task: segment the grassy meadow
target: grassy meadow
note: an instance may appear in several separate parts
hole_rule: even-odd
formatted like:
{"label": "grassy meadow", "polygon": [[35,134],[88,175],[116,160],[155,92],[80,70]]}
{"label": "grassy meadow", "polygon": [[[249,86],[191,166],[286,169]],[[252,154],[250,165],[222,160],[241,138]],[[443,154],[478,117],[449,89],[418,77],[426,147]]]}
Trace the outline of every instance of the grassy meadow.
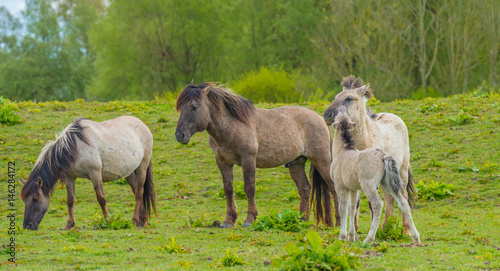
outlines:
{"label": "grassy meadow", "polygon": [[[15,103],[16,112],[24,121],[18,125],[0,125],[0,246],[0,270],[162,270],[227,268],[233,270],[251,270],[276,269],[270,264],[275,256],[285,255],[285,245],[296,240],[295,233],[278,230],[258,231],[239,227],[246,216],[246,199],[244,195],[241,168],[235,166],[236,201],[239,213],[238,224],[229,230],[209,227],[214,220],[223,221],[226,210],[221,178],[208,143],[208,133],[195,134],[187,146],[175,142],[174,134],[178,115],[172,101],[160,100],[141,102],[118,101],[103,103],[78,100],[73,102]],[[411,163],[414,177],[418,183],[419,198],[411,212],[421,236],[422,246],[410,246],[410,238],[394,241],[378,240],[372,245],[364,245],[360,242],[343,243],[341,251],[360,257],[356,268],[374,270],[477,270],[500,269],[500,165],[500,94],[475,92],[446,98],[430,98],[420,101],[405,100],[386,103],[371,101],[371,107],[378,112],[390,112],[399,115],[406,123],[410,132]],[[104,188],[109,210],[112,215],[111,222],[104,222],[90,180],[77,179],[75,211],[76,229],[63,232],[67,217],[66,192],[63,185],[56,185],[49,209],[42,221],[38,231],[26,231],[22,229],[24,204],[19,198],[21,184],[17,181],[15,202],[17,227],[15,235],[17,266],[8,263],[9,215],[7,186],[9,161],[15,162],[16,178],[27,178],[43,146],[75,118],[85,117],[99,122],[122,115],[134,115],[149,125],[154,137],[153,162],[158,215],[150,220],[151,226],[137,231],[130,223],[134,207],[133,194],[124,180],[105,184]],[[297,210],[299,203],[298,194],[286,168],[258,169],[256,173],[256,200],[260,219],[276,211],[281,212],[287,209]],[[360,240],[364,239],[369,229],[370,214],[365,197],[362,202],[359,229]],[[327,228],[313,223],[313,227],[321,236],[326,244],[332,244],[338,237],[338,228]],[[228,254],[243,260],[243,265],[225,267],[220,261]],[[321,114],[329,104],[325,102],[301,105]],[[257,104],[263,108],[275,108],[286,104]]]}

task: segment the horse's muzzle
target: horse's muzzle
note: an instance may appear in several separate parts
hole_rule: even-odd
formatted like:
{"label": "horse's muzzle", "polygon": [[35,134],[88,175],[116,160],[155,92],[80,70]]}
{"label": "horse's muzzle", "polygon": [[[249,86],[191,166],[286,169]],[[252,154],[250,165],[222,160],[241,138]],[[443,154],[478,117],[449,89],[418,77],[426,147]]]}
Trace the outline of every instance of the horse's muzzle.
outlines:
{"label": "horse's muzzle", "polygon": [[331,125],[334,121],[338,111],[337,108],[329,108],[324,112],[323,117],[327,125]]}
{"label": "horse's muzzle", "polygon": [[23,229],[36,231],[37,229],[38,231],[38,225],[34,225],[34,224],[30,222],[28,223],[23,223]]}
{"label": "horse's muzzle", "polygon": [[186,144],[189,143],[190,139],[190,135],[189,137],[186,133],[184,133],[178,130],[176,130],[175,135],[177,141],[182,144]]}

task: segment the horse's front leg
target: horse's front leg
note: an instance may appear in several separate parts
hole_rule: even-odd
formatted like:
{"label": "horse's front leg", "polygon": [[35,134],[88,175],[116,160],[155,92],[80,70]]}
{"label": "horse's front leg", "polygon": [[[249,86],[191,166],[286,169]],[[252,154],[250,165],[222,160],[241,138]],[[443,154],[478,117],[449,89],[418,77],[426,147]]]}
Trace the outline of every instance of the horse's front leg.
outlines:
{"label": "horse's front leg", "polygon": [[340,227],[339,240],[346,240],[347,238],[348,213],[349,196],[349,192],[345,186],[341,183],[339,182],[335,184],[336,193],[338,197],[338,207],[340,219]]}
{"label": "horse's front leg", "polygon": [[104,193],[103,188],[102,176],[100,170],[95,170],[89,176],[96,194],[97,200],[102,210],[104,218],[107,218],[109,215],[109,213],[106,206],[106,201]]}
{"label": "horse's front leg", "polygon": [[258,214],[257,207],[255,201],[255,175],[256,163],[255,158],[249,158],[241,162],[242,166],[244,181],[244,188],[248,203],[247,217],[242,226],[243,227],[250,227]]}
{"label": "horse's front leg", "polygon": [[220,226],[222,228],[226,228],[233,227],[236,221],[237,217],[237,211],[235,202],[234,198],[233,175],[233,166],[225,163],[221,161],[216,157],[216,162],[219,169],[221,173],[223,181],[223,186],[226,199],[226,216],[224,220]]}
{"label": "horse's front leg", "polygon": [[348,192],[350,196],[349,201],[348,213],[349,217],[349,228],[347,241],[358,241],[357,229],[355,225],[357,204],[359,196],[359,191],[352,191],[352,190]]}
{"label": "horse's front leg", "polygon": [[73,228],[75,224],[74,215],[75,192],[75,178],[69,178],[69,177],[65,179],[67,194],[68,218],[67,223],[63,230],[69,230]]}

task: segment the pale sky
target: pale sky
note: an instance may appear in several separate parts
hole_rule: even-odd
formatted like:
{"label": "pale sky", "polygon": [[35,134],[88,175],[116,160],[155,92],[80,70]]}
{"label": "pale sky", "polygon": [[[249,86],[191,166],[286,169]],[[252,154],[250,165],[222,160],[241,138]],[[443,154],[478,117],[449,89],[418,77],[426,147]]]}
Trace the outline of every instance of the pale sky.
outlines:
{"label": "pale sky", "polygon": [[21,10],[24,10],[25,6],[25,1],[23,0],[0,0],[0,6],[4,6],[8,9],[11,14],[17,17],[20,17],[21,15]]}

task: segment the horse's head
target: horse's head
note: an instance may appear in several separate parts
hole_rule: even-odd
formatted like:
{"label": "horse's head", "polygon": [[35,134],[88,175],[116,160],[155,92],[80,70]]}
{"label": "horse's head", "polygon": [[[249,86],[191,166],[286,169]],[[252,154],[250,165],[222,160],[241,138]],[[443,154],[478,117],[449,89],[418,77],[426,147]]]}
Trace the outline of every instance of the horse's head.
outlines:
{"label": "horse's head", "polygon": [[342,83],[343,89],[335,98],[331,104],[325,111],[323,115],[325,122],[329,125],[331,125],[335,119],[338,113],[340,108],[345,108],[346,114],[350,116],[354,121],[361,120],[362,114],[366,115],[366,102],[373,97],[369,84],[364,85],[360,78],[355,79],[352,75],[345,78]]}
{"label": "horse's head", "polygon": [[177,128],[175,134],[176,140],[180,143],[187,144],[194,133],[205,131],[210,121],[210,110],[206,98],[207,94],[210,90],[211,86],[209,83],[203,83],[199,85],[190,84],[185,87],[178,97],[176,104],[176,108],[179,113],[180,110],[180,116],[177,124]]}
{"label": "horse's head", "polygon": [[23,184],[23,188],[21,192],[21,198],[25,204],[25,208],[23,226],[24,229],[34,230],[38,230],[39,225],[49,207],[50,201],[49,195],[48,195],[42,191],[43,181],[41,177],[39,177],[35,180],[31,180],[25,181],[21,179],[21,183]]}

